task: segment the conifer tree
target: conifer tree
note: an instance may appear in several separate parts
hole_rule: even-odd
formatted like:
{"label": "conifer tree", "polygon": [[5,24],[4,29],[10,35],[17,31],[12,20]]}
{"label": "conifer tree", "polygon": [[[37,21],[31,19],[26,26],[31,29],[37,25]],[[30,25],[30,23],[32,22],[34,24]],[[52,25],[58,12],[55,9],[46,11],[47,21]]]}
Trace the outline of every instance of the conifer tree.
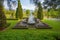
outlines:
{"label": "conifer tree", "polygon": [[22,7],[20,1],[21,0],[18,0],[18,6],[16,12],[16,18],[22,19],[23,15],[23,12]]}
{"label": "conifer tree", "polygon": [[0,27],[6,27],[6,17],[3,10],[4,9],[3,6],[3,1],[5,0],[0,0]]}
{"label": "conifer tree", "polygon": [[38,19],[42,20],[43,18],[42,7],[40,2],[36,5],[38,5],[37,17]]}
{"label": "conifer tree", "polygon": [[37,8],[37,18],[41,20],[43,19],[42,7],[41,4],[40,0],[30,0],[32,4],[33,2]]}

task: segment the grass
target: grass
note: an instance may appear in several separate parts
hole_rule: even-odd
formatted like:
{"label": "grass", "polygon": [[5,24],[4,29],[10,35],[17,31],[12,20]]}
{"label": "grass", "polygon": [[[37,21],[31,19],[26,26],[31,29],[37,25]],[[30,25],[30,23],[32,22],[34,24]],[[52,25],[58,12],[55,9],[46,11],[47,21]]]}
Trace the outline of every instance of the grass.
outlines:
{"label": "grass", "polygon": [[50,20],[43,20],[43,22],[44,22],[51,26],[53,28],[50,30],[56,31],[60,31],[60,21]]}
{"label": "grass", "polygon": [[15,26],[14,25],[19,21],[15,20],[8,20],[7,22],[12,24],[5,30],[0,32],[0,40],[56,40],[55,36],[60,37],[60,29],[59,25],[60,27],[60,22],[58,21],[46,20],[44,20],[42,21],[48,24],[53,28],[51,29],[13,29],[11,28]]}

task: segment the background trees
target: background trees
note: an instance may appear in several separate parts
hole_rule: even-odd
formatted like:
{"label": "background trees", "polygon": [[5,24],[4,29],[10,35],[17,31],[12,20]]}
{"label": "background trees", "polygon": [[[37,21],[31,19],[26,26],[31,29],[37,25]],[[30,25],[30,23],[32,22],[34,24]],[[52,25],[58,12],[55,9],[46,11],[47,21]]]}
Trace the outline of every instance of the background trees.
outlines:
{"label": "background trees", "polygon": [[26,15],[29,16],[30,12],[30,10],[26,10]]}
{"label": "background trees", "polygon": [[43,5],[45,8],[49,8],[47,7],[51,8],[56,9],[56,6],[57,8],[59,4],[60,6],[60,0],[44,0]]}
{"label": "background trees", "polygon": [[20,18],[20,20],[23,16],[23,12],[22,7],[20,1],[21,0],[18,0],[18,6],[16,12],[16,18]]}
{"label": "background trees", "polygon": [[57,18],[60,18],[60,7],[58,10],[57,16],[58,14]]}
{"label": "background trees", "polygon": [[[47,9],[45,10],[47,10],[47,15],[46,13],[47,18],[51,17],[52,18],[60,18],[60,15],[59,10],[60,12],[59,8],[60,10],[60,0],[44,0],[43,4],[40,5],[43,5],[43,10]],[[29,0],[36,5],[37,7],[39,6],[37,6],[40,1],[41,0]],[[41,9],[40,10],[41,12]]]}
{"label": "background trees", "polygon": [[45,10],[46,9],[49,11],[47,11],[49,15],[50,13],[49,17],[50,16],[53,18],[60,18],[59,14],[60,15],[59,11],[60,7],[59,4],[60,6],[60,0],[44,0],[43,5]]}
{"label": "background trees", "polygon": [[[7,1],[8,11],[7,9],[8,13],[9,15],[10,13],[9,18],[10,18],[14,19],[15,17],[14,18],[15,14],[15,11],[17,6],[17,2],[16,1],[8,0]],[[7,0],[5,0],[5,1],[6,1]],[[15,8],[15,9],[14,10],[14,8]]]}

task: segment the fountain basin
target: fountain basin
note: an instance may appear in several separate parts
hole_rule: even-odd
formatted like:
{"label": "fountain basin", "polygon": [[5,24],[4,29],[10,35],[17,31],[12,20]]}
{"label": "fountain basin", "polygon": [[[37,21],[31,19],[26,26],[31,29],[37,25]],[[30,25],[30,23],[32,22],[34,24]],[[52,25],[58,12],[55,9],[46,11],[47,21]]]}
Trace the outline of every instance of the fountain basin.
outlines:
{"label": "fountain basin", "polygon": [[38,19],[35,19],[35,23],[30,23],[32,24],[28,23],[28,20],[27,19],[23,19],[23,20],[16,24],[13,29],[32,29],[30,28],[35,29],[49,29],[53,28],[48,25],[49,24],[44,23]]}

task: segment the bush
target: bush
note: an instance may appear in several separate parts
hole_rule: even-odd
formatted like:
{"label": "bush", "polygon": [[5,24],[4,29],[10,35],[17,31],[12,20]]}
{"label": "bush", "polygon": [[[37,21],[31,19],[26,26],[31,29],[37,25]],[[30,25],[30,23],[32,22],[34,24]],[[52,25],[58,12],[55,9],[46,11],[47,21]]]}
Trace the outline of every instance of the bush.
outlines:
{"label": "bush", "polygon": [[5,19],[8,20],[19,20],[17,19]]}
{"label": "bush", "polygon": [[6,17],[3,10],[3,0],[0,0],[0,27],[6,27],[7,22],[6,21]]}

